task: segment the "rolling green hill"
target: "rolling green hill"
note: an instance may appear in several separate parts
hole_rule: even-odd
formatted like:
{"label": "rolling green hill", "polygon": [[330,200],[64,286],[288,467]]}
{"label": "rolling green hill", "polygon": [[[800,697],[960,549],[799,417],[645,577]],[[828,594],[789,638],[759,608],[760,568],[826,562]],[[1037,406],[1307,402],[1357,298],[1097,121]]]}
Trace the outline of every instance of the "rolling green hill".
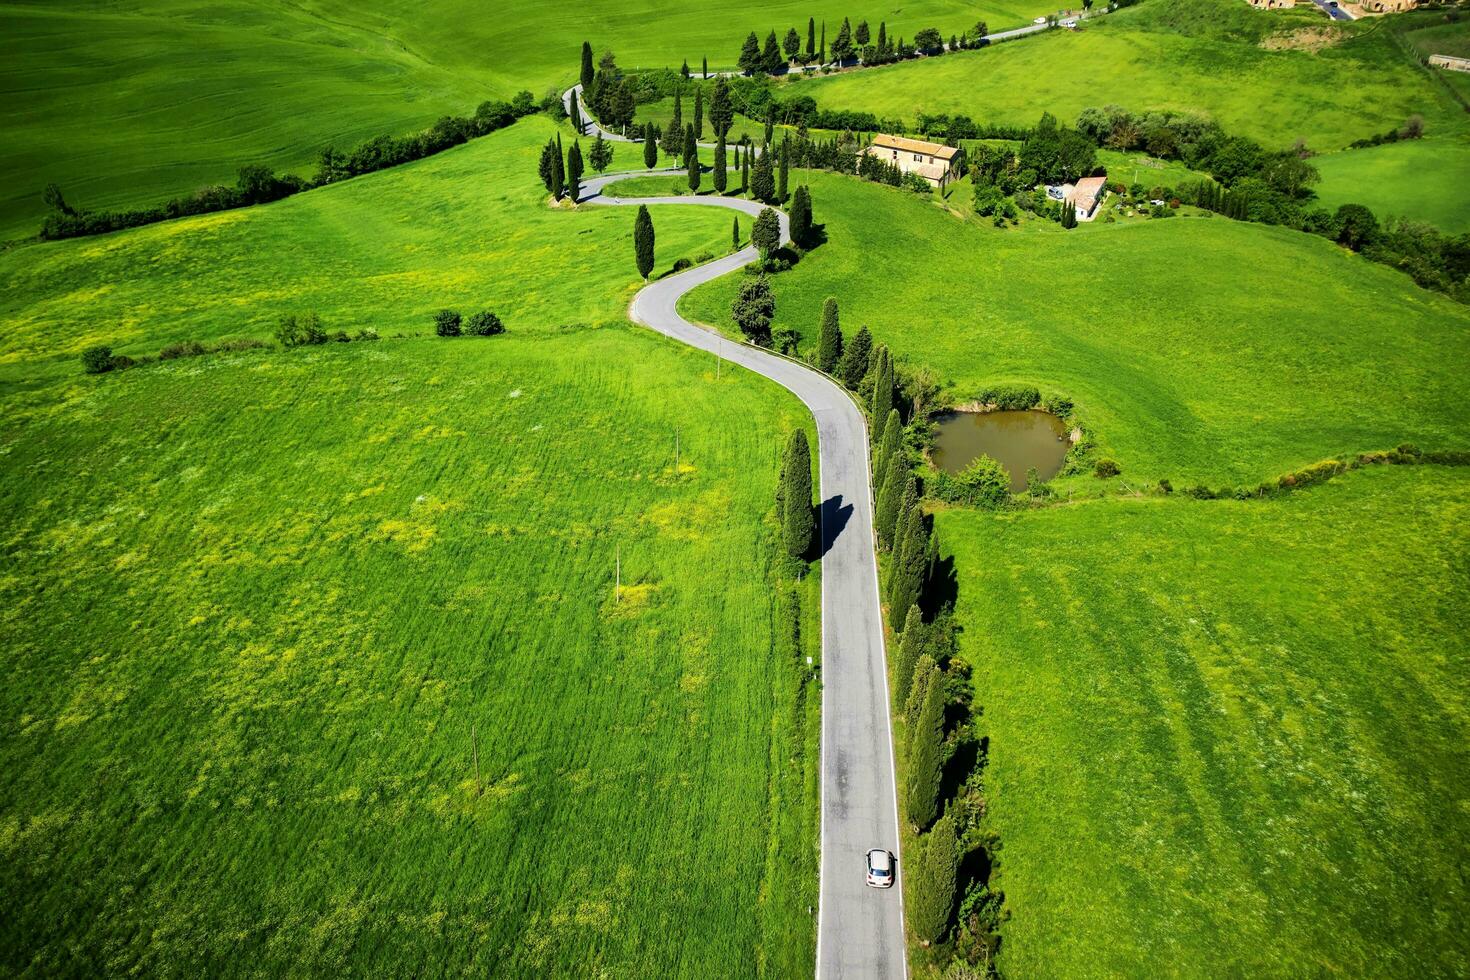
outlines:
{"label": "rolling green hill", "polygon": [[712,66],[732,66],[747,31],[802,26],[809,16],[827,20],[834,35],[843,16],[887,21],[909,35],[925,25],[958,32],[981,18],[1016,24],[1047,8],[1040,0],[922,0],[898,12],[870,0],[852,4],[776,2],[755,13],[721,2],[590,0],[571,15],[563,8],[522,2],[491,6],[460,0],[363,4],[332,0],[254,0],[230,6],[199,0],[103,3],[92,0],[9,0],[0,7],[0,240],[34,234],[44,213],[39,194],[48,182],[60,183],[72,202],[94,210],[153,204],[213,183],[232,183],[239,166],[259,162],[309,175],[320,150],[330,143],[342,148],[376,135],[414,132],[446,114],[469,114],[479,102],[528,90],[537,96],[576,79],[581,42],[615,51],[625,68],[674,66],[708,57]]}
{"label": "rolling green hill", "polygon": [[[979,121],[1033,126],[1043,109],[1071,121],[1085,107],[1115,104],[1136,111],[1163,109],[1198,112],[1217,120],[1232,134],[1249,136],[1272,148],[1284,148],[1300,137],[1318,151],[1333,150],[1401,124],[1413,113],[1424,115],[1431,136],[1466,132],[1470,125],[1465,114],[1400,51],[1376,22],[1335,29],[1313,8],[1290,11],[1255,11],[1239,0],[1151,0],[1096,21],[1077,32],[1060,31],[982,50],[800,82],[800,91],[825,106],[868,111],[913,122],[920,112],[965,113]],[[1275,31],[1339,31],[1337,42],[1321,50],[1266,50],[1260,44]]]}
{"label": "rolling green hill", "polygon": [[[823,299],[838,296],[847,333],[864,323],[901,358],[928,365],[953,382],[960,402],[993,382],[1025,382],[1072,398],[1106,454],[1136,478],[1237,485],[1256,482],[1330,455],[1384,448],[1409,440],[1431,448],[1458,448],[1465,441],[1460,406],[1470,394],[1470,310],[1319,238],[1284,229],[1204,217],[1109,225],[1100,221],[1068,232],[1046,222],[1002,232],[983,222],[958,220],[928,198],[835,175],[803,172],[792,181],[810,183],[817,223],[824,223],[829,241],[773,280],[777,328],[795,328],[814,347]],[[738,282],[716,281],[685,298],[685,314],[726,327]]]}
{"label": "rolling green hill", "polygon": [[[451,975],[806,975],[813,969],[819,700],[803,679],[805,654],[819,655],[818,577],[796,586],[773,571],[772,491],[781,440],[810,417],[787,392],[630,326],[623,311],[636,285],[628,211],[548,209],[534,167],[551,124],[536,118],[436,157],[261,207],[4,252],[0,534],[7,543],[0,634],[7,680],[0,702],[0,888],[10,899],[0,971],[84,975],[119,973]],[[97,341],[140,356],[176,340],[268,335],[279,314],[314,310],[331,330],[377,328],[384,340],[176,359],[95,377],[82,375],[75,351]],[[729,217],[656,209],[660,272],[681,255],[729,244]],[[497,310],[510,331],[495,339],[428,337],[432,310]]]}
{"label": "rolling green hill", "polygon": [[1464,869],[1470,832],[1462,775],[1470,765],[1470,677],[1463,638],[1470,626],[1466,471],[1378,466],[1286,498],[1265,501],[1107,500],[999,515],[959,510],[940,512],[937,524],[959,570],[960,653],[973,667],[982,734],[989,737],[991,824],[1003,845],[993,886],[1004,890],[1011,913],[1000,958],[1006,976],[1458,975],[1470,968],[1470,945],[1458,924],[1470,911]]}
{"label": "rolling green hill", "polygon": [[1452,234],[1470,232],[1470,200],[1463,191],[1470,172],[1470,141],[1428,138],[1322,155],[1311,160],[1321,175],[1321,182],[1314,189],[1322,203],[1332,208],[1345,203],[1358,203],[1369,207],[1381,218],[1401,217],[1426,222]]}

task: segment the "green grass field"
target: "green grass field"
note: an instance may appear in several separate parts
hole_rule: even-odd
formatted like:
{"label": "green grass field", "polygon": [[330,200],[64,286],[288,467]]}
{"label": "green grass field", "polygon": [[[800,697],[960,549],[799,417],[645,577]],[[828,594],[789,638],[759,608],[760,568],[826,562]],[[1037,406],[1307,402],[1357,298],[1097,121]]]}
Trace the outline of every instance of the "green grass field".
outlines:
{"label": "green grass field", "polygon": [[[864,323],[902,359],[929,365],[953,383],[960,402],[992,382],[1023,382],[1072,397],[1105,454],[1119,461],[1127,479],[1249,484],[1328,456],[1415,441],[1429,449],[1463,446],[1470,310],[1416,286],[1406,277],[1302,232],[1213,218],[1178,218],[1129,224],[1092,223],[1068,233],[1045,221],[1004,232],[982,222],[958,220],[928,198],[831,174],[802,172],[792,180],[811,185],[816,220],[830,239],[772,282],[777,302],[776,327],[800,330],[805,346],[814,346],[824,297],[838,296],[847,333]],[[726,279],[702,287],[684,300],[686,315],[730,328],[729,309],[739,283]]]}
{"label": "green grass field", "polygon": [[1458,976],[1470,969],[1470,944],[1460,926],[1470,909],[1463,869],[1470,857],[1464,774],[1470,767],[1470,689],[1463,638],[1470,629],[1467,511],[1470,479],[1463,470],[1385,467],[1360,471],[1312,490],[1274,501],[1111,500],[999,515],[955,510],[938,514],[940,536],[958,564],[962,655],[973,665],[982,734],[989,736],[991,821],[1003,845],[995,885],[1005,890],[1011,912],[1000,959],[1006,976]]}
{"label": "green grass field", "polygon": [[[533,166],[550,124],[534,119],[434,158],[262,207],[5,252],[1,524],[6,550],[0,635],[8,675],[0,732],[0,889],[12,900],[0,972],[75,974],[138,972],[724,976],[809,974],[813,966],[817,823],[818,696],[800,677],[801,656],[819,654],[819,578],[802,583],[801,647],[790,639],[791,586],[772,571],[776,458],[787,431],[810,420],[795,398],[741,370],[715,375],[713,361],[630,326],[623,311],[636,286],[628,210],[547,208]],[[95,378],[81,374],[75,350],[105,340],[136,356],[175,340],[268,335],[279,313],[316,309],[330,329],[378,328],[384,341],[177,359]],[[657,209],[660,272],[682,254],[728,244],[728,217]],[[510,332],[495,340],[420,338],[439,307],[499,310]]]}
{"label": "green grass field", "polygon": [[[552,209],[535,173],[540,146],[554,129],[546,119],[535,117],[438,156],[263,206],[157,224],[122,234],[27,246],[0,253],[0,275],[9,285],[0,307],[7,328],[0,340],[0,384],[76,370],[76,354],[91,343],[109,343],[128,354],[153,353],[166,341],[245,335],[268,337],[281,313],[317,310],[331,329],[375,328],[382,334],[432,331],[431,314],[442,307],[495,309],[513,329],[551,330],[566,326],[620,323],[638,282],[632,246],[632,212],[610,208]],[[731,227],[727,215],[655,209],[657,275],[667,271],[677,258],[728,251]],[[625,163],[636,148],[618,147]]]}
{"label": "green grass field", "polygon": [[951,0],[921,0],[898,11],[868,0],[852,4],[777,2],[763,5],[760,14],[717,2],[591,0],[570,17],[563,9],[521,2],[489,8],[462,0],[395,1],[367,6],[336,0],[256,0],[228,7],[197,0],[98,5],[94,0],[9,0],[0,8],[0,228],[0,240],[34,235],[44,214],[40,194],[47,182],[59,182],[74,205],[105,209],[153,204],[212,183],[233,183],[239,165],[258,162],[311,174],[322,146],[348,147],[380,133],[401,134],[419,130],[446,113],[469,114],[480,101],[528,90],[537,96],[576,79],[581,42],[616,51],[624,68],[679,66],[684,59],[732,68],[747,31],[792,27],[812,16],[829,21],[833,36],[842,17],[881,19],[909,36],[925,25],[958,32],[980,19],[1017,24],[1048,8],[1038,0],[989,0],[977,5]]}
{"label": "green grass field", "polygon": [[1470,169],[1470,141],[1430,138],[1317,156],[1311,161],[1321,175],[1321,182],[1313,188],[1324,205],[1333,208],[1345,203],[1359,203],[1369,207],[1381,218],[1400,217],[1426,222],[1452,234],[1470,232],[1470,202],[1463,190]]}
{"label": "green grass field", "polygon": [[1116,104],[1133,110],[1162,109],[1202,112],[1231,131],[1283,149],[1301,136],[1317,151],[1332,150],[1400,124],[1414,112],[1424,115],[1431,135],[1464,133],[1470,125],[1464,114],[1372,23],[1344,29],[1344,40],[1320,52],[1263,49],[1259,43],[1270,31],[1325,27],[1326,19],[1308,10],[1261,12],[1235,0],[1152,0],[1091,23],[1079,32],[1059,31],[982,50],[802,82],[800,91],[824,106],[871,111],[881,116],[914,121],[920,112],[965,113],[980,121],[1033,126],[1043,109],[1070,121],[1086,106]]}
{"label": "green grass field", "polygon": [[[816,652],[816,590],[808,588],[810,649],[777,645],[771,494],[782,431],[806,421],[794,398],[742,371],[714,380],[710,360],[627,327],[448,341],[435,338],[208,357],[53,383],[42,395],[9,398],[0,437],[7,571],[0,580],[7,673],[0,737],[0,885],[11,901],[3,957],[6,971],[91,974],[131,972],[579,975],[793,975],[811,971],[816,880],[816,698],[804,698],[796,653]],[[476,792],[470,730],[477,728],[483,793]],[[620,558],[623,594],[614,601],[614,562]]]}

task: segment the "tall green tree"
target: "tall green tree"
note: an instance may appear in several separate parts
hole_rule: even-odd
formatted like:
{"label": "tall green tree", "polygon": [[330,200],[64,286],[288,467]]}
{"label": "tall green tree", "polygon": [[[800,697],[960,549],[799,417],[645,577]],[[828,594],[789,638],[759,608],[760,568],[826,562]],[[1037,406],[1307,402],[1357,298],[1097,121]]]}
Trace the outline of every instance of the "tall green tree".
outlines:
{"label": "tall green tree", "polygon": [[809,17],[805,55],[808,60],[814,59],[816,55],[815,30],[815,23],[814,18]]}
{"label": "tall green tree", "polygon": [[840,63],[850,58],[853,52],[852,29],[848,19],[844,18],[843,22],[833,43],[831,50],[833,61]]}
{"label": "tall green tree", "polygon": [[768,103],[764,115],[764,127],[763,147],[770,147],[774,146],[773,133],[774,129],[775,107],[773,103]]}
{"label": "tall green tree", "polygon": [[716,79],[712,91],[709,108],[709,120],[715,135],[720,138],[727,138],[734,116],[734,109],[730,94],[729,85],[724,77]]}
{"label": "tall green tree", "polygon": [[872,351],[872,342],[871,335],[866,325],[862,325],[846,346],[836,371],[837,375],[849,389],[856,391],[867,371]]}
{"label": "tall green tree", "polygon": [[737,66],[744,75],[751,75],[761,70],[762,66],[762,61],[760,43],[756,34],[753,30],[747,36],[738,59]]}
{"label": "tall green tree", "polygon": [[768,74],[776,74],[781,70],[785,63],[774,31],[770,31],[766,40],[762,55],[762,70]]}
{"label": "tall green tree", "polygon": [[800,38],[795,28],[789,28],[783,40],[782,48],[787,60],[789,61],[796,58],[800,51],[801,45]]}
{"label": "tall green tree", "polygon": [[578,100],[575,97],[570,100],[570,112],[568,117],[574,132],[580,135],[585,132],[581,112],[579,108]]}
{"label": "tall green tree", "polygon": [[732,250],[738,251],[742,243],[738,215],[733,218],[732,235]]}
{"label": "tall green tree", "polygon": [[584,41],[582,46],[581,55],[580,82],[584,92],[589,92],[594,82],[595,74],[592,49],[589,42]]}
{"label": "tall green tree", "polygon": [[825,20],[821,25],[820,41],[819,46],[818,59],[819,63],[825,64],[827,60],[826,55],[825,30]]}
{"label": "tall green tree", "polygon": [[744,196],[748,195],[750,186],[750,150],[747,146],[742,157],[741,184],[741,195]]}
{"label": "tall green tree", "polygon": [[783,138],[780,153],[777,195],[777,201],[784,203],[788,198],[789,176],[790,141],[789,136]]}
{"label": "tall green tree", "polygon": [[707,79],[709,78],[708,62],[707,57],[702,57],[702,78]]}
{"label": "tall green tree", "polygon": [[752,179],[752,192],[755,198],[766,203],[772,203],[775,195],[775,184],[772,155],[772,146],[768,143],[762,147],[756,159]]}
{"label": "tall green tree", "polygon": [[903,516],[901,537],[896,527],[894,557],[890,565],[888,592],[890,616],[896,620],[905,617],[910,606],[918,604],[923,585],[929,557],[929,547],[927,525],[914,487],[906,486],[900,510]]}
{"label": "tall green tree", "polygon": [[771,291],[769,281],[764,272],[752,277],[746,276],[742,278],[738,293],[731,309],[732,317],[748,341],[761,346],[770,346],[771,340],[770,326],[776,310],[775,299]]}
{"label": "tall green tree", "polygon": [[[892,409],[882,428],[877,441],[873,459],[874,478],[886,478],[891,461],[896,457],[902,458],[902,449],[903,426],[897,409]],[[875,492],[882,487],[875,487]]]}
{"label": "tall green tree", "polygon": [[908,764],[906,768],[905,810],[908,820],[915,828],[922,829],[933,821],[938,811],[943,759],[945,683],[936,666],[925,688],[925,695],[914,726],[908,733]]}
{"label": "tall green tree", "polygon": [[714,188],[717,194],[724,194],[727,187],[728,178],[725,141],[723,137],[717,139],[713,157],[713,168],[712,175]]}
{"label": "tall green tree", "polygon": [[566,177],[562,144],[559,134],[556,139],[556,147],[555,158],[553,162],[552,187],[552,197],[559,200],[563,197]]}
{"label": "tall green tree", "polygon": [[539,163],[539,175],[548,193],[552,193],[553,189],[557,150],[555,139],[548,139],[542,150]]}
{"label": "tall green tree", "polygon": [[661,148],[665,155],[677,158],[683,156],[684,146],[684,126],[682,120],[682,94],[676,90],[672,119],[665,131]]}
{"label": "tall green tree", "polygon": [[832,373],[841,356],[843,343],[843,338],[839,322],[838,300],[830,296],[824,300],[820,325],[817,361],[818,368],[825,373]]}
{"label": "tall green tree", "polygon": [[811,457],[805,430],[798,428],[789,437],[783,467],[785,480],[782,494],[783,518],[783,540],[788,554],[794,557],[804,557],[811,549],[815,524],[812,499]]}
{"label": "tall green tree", "polygon": [[600,174],[606,171],[613,159],[614,151],[610,142],[604,139],[600,131],[596,135],[589,153],[589,160],[593,169]]}
{"label": "tall green tree", "polygon": [[900,705],[906,701],[913,682],[913,673],[918,660],[924,649],[925,641],[923,621],[922,615],[918,607],[910,607],[902,629],[901,638],[894,662],[894,698]]}
{"label": "tall green tree", "polygon": [[574,140],[574,146],[568,151],[567,164],[567,193],[570,200],[575,203],[579,200],[581,188],[581,180],[584,170],[583,160],[578,140]]}
{"label": "tall green tree", "polygon": [[640,277],[646,280],[653,269],[655,249],[655,233],[651,217],[645,205],[640,205],[635,219],[634,232],[635,258]]}
{"label": "tall green tree", "polygon": [[703,119],[704,113],[702,87],[695,87],[695,95],[693,113],[693,122],[694,132],[697,140],[702,139],[703,135]]}
{"label": "tall green tree", "polygon": [[879,345],[876,349],[876,373],[870,408],[870,419],[886,419],[888,413],[894,406],[894,376],[891,356],[886,345]]}
{"label": "tall green tree", "polygon": [[916,935],[926,944],[941,941],[949,927],[955,895],[960,856],[954,814],[947,813],[920,839],[916,857],[910,860],[912,888],[910,924]]}
{"label": "tall green tree", "polygon": [[768,260],[780,246],[780,227],[778,213],[770,208],[763,208],[754,222],[752,233],[752,243],[759,249],[763,260]]}
{"label": "tall green tree", "polygon": [[861,20],[858,24],[855,31],[854,39],[858,47],[866,46],[870,40],[870,33],[869,26],[866,20]]}
{"label": "tall green tree", "polygon": [[810,193],[806,185],[798,185],[792,199],[790,213],[791,238],[799,245],[806,246],[811,244],[813,236],[813,223]]}
{"label": "tall green tree", "polygon": [[689,79],[691,75],[687,59],[684,59],[681,69],[682,77],[687,80]]}
{"label": "tall green tree", "polygon": [[652,122],[647,122],[644,127],[643,134],[643,158],[646,168],[652,169],[657,166],[659,149],[654,126]]}
{"label": "tall green tree", "polygon": [[688,183],[691,191],[698,192],[701,181],[701,176],[698,147],[693,124],[687,125],[683,150],[688,169]]}
{"label": "tall green tree", "polygon": [[[884,465],[882,480],[876,501],[876,511],[874,517],[875,528],[882,548],[893,550],[896,546],[896,537],[902,500],[905,492],[907,479],[913,479],[906,472],[906,461],[901,453],[893,453]],[[902,616],[902,611],[891,611],[891,617]]]}
{"label": "tall green tree", "polygon": [[904,717],[907,728],[911,732],[916,726],[930,685],[939,682],[941,677],[935,658],[926,650],[920,657],[914,669],[909,695],[904,702]]}

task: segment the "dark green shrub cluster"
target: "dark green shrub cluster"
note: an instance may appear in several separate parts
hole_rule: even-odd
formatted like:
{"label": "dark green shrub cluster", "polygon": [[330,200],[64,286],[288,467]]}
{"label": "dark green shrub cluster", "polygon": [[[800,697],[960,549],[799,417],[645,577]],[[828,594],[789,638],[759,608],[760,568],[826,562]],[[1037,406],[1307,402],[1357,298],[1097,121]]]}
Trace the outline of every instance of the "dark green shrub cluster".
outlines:
{"label": "dark green shrub cluster", "polygon": [[1010,477],[1004,468],[990,456],[980,455],[958,474],[952,475],[941,470],[932,482],[931,492],[936,498],[952,503],[993,508],[1002,506],[1010,500]]}
{"label": "dark green shrub cluster", "polygon": [[111,347],[106,345],[97,345],[88,348],[82,352],[81,359],[85,372],[89,374],[98,374],[113,370],[115,366],[114,357]]}
{"label": "dark green shrub cluster", "polygon": [[1098,460],[1095,465],[1094,470],[1095,475],[1101,479],[1107,479],[1119,475],[1121,471],[1117,463],[1111,458],[1104,457]]}
{"label": "dark green shrub cluster", "polygon": [[[1431,465],[1470,466],[1470,451],[1462,450],[1421,451],[1416,445],[1406,443],[1389,450],[1370,451],[1343,458],[1330,458],[1287,473],[1253,487],[1226,487],[1214,489],[1199,483],[1183,491],[1197,500],[1232,499],[1242,500],[1268,497],[1321,484],[1346,472],[1373,465]],[[1168,480],[1160,480],[1160,488],[1168,492]]]}
{"label": "dark green shrub cluster", "polygon": [[505,327],[501,319],[492,311],[485,310],[472,314],[466,322],[458,311],[450,309],[442,309],[434,315],[435,334],[440,337],[477,336],[495,336],[505,332]]}
{"label": "dark green shrub cluster", "polygon": [[314,311],[303,314],[284,314],[279,318],[275,333],[276,340],[283,347],[288,349],[300,346],[325,344],[329,337],[318,316]]}
{"label": "dark green shrub cluster", "polygon": [[1033,408],[1041,403],[1041,394],[1035,386],[1002,384],[988,387],[978,393],[977,400],[983,404],[990,405],[1003,410],[1025,410]]}
{"label": "dark green shrub cluster", "polygon": [[201,356],[207,354],[265,348],[271,346],[264,341],[252,338],[219,341],[212,345],[190,340],[171,343],[160,350],[156,356],[136,359],[125,355],[114,355],[110,347],[105,345],[94,346],[84,351],[81,357],[85,372],[91,374],[103,373],[137,366],[155,361],[165,361],[179,358]]}

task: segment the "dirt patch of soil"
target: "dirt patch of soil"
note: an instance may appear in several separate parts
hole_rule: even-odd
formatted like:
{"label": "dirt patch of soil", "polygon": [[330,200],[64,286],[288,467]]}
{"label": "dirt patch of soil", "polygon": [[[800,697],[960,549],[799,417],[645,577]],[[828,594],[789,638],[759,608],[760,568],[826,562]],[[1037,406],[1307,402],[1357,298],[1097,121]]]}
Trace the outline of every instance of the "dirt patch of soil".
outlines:
{"label": "dirt patch of soil", "polygon": [[1299,29],[1269,36],[1259,43],[1262,48],[1275,51],[1290,50],[1300,50],[1314,53],[1335,45],[1343,39],[1343,32],[1336,27],[1326,26]]}

